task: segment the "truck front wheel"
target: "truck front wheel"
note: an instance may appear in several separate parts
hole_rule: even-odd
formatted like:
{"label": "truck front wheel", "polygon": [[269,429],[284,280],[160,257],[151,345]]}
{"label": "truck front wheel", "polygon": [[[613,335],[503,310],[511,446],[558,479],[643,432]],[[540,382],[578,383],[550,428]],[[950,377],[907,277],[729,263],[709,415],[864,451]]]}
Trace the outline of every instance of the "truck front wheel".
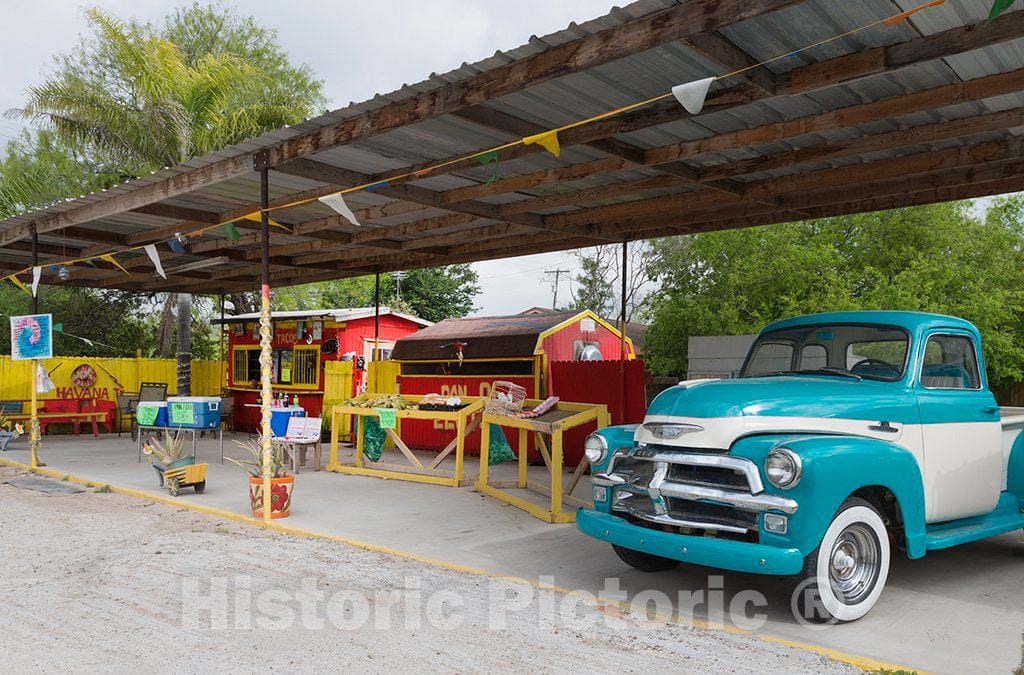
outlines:
{"label": "truck front wheel", "polygon": [[866,500],[850,497],[839,509],[816,550],[807,556],[793,600],[793,608],[800,618],[818,622],[829,621],[847,622],[862,618],[875,605],[884,588],[888,573],[890,560],[890,543],[887,529],[878,511]]}
{"label": "truck front wheel", "polygon": [[612,546],[615,552],[620,559],[627,564],[636,569],[643,572],[656,572],[673,570],[679,565],[678,561],[623,547],[613,544]]}

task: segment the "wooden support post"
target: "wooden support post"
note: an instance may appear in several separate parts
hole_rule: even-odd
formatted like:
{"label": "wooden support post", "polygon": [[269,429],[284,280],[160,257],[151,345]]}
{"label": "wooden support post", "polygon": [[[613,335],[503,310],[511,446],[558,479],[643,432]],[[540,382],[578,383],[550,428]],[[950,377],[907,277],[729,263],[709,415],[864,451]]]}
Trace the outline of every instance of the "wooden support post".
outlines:
{"label": "wooden support post", "polygon": [[552,432],[551,457],[552,461],[551,466],[551,509],[552,517],[561,512],[563,503],[563,470],[563,432],[559,426]]}
{"label": "wooden support post", "polygon": [[363,467],[363,462],[364,444],[365,428],[364,417],[360,415],[356,417],[356,445],[354,462],[356,467]]}
{"label": "wooden support post", "polygon": [[627,297],[627,274],[628,252],[628,242],[624,241],[622,245],[621,276],[620,315],[620,401],[620,423],[625,423],[626,417],[627,390],[626,377],[626,323],[627,311],[626,307]]}
{"label": "wooden support post", "polygon": [[[375,304],[374,327],[374,347],[371,362],[376,363],[379,357],[379,330],[380,326],[379,322],[380,316],[380,272],[375,273],[375,281],[374,300]],[[380,391],[379,386],[379,367],[374,364],[374,380],[373,384],[375,393]],[[367,364],[368,369],[371,366]]]}
{"label": "wooden support post", "polygon": [[331,439],[329,469],[338,464],[339,440],[340,435],[339,422],[339,416],[332,405],[331,412]]}
{"label": "wooden support post", "polygon": [[479,461],[480,461],[479,482],[480,485],[487,486],[489,479],[489,443],[491,422],[483,420],[481,424],[480,456]]}

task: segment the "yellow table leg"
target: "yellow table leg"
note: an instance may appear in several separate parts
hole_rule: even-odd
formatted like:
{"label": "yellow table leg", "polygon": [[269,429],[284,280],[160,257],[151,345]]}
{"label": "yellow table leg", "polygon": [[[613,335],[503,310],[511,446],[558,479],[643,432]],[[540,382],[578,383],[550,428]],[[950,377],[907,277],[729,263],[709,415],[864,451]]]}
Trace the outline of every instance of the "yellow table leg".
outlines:
{"label": "yellow table leg", "polygon": [[339,417],[332,405],[331,418],[331,427],[332,431],[331,436],[330,457],[329,466],[335,466],[338,464],[339,442],[340,435],[339,422]]}
{"label": "yellow table leg", "polygon": [[518,430],[518,488],[526,488],[527,484],[528,443],[529,434],[529,430],[522,428]]}
{"label": "yellow table leg", "polygon": [[489,468],[488,464],[489,452],[490,422],[483,421],[480,427],[481,431],[480,454],[480,461],[479,484],[486,486],[489,481]]}
{"label": "yellow table leg", "polygon": [[465,416],[460,416],[457,421],[456,426],[456,462],[454,476],[454,483],[457,488],[461,484],[463,473],[463,464],[466,428],[466,420]]}
{"label": "yellow table leg", "polygon": [[552,432],[551,457],[551,512],[553,516],[561,512],[563,500],[562,494],[563,490],[562,477],[563,452],[562,437],[563,433],[561,429],[557,428]]}
{"label": "yellow table leg", "polygon": [[363,460],[364,438],[365,429],[364,418],[362,415],[356,415],[356,437],[355,466],[359,467],[363,467]]}

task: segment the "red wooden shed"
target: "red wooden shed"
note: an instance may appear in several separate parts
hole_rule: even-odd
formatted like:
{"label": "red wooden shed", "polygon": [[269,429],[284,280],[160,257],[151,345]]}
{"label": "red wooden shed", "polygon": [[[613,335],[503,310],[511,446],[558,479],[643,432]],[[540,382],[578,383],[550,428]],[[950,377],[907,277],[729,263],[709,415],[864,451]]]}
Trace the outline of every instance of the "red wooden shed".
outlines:
{"label": "red wooden shed", "polygon": [[[320,416],[323,407],[325,362],[333,360],[353,361],[353,396],[366,389],[366,365],[374,358],[375,311],[373,307],[272,312],[273,390],[275,395],[284,394],[291,400],[296,396],[308,416]],[[259,393],[259,357],[258,312],[225,317],[212,323],[223,323],[228,342],[228,389],[232,391],[235,399],[235,421],[242,427],[252,426],[246,414],[255,415],[254,408],[247,408],[246,404],[257,404]],[[432,324],[426,320],[381,306],[379,314],[379,360],[389,360],[396,341]]]}

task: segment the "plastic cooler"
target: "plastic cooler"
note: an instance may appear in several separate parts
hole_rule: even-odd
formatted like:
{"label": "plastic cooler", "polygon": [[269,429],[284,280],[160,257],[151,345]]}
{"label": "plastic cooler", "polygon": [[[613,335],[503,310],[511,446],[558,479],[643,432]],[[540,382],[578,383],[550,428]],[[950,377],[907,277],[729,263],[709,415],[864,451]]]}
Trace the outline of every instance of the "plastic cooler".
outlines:
{"label": "plastic cooler", "polygon": [[169,426],[187,428],[207,428],[214,429],[220,427],[221,415],[221,399],[216,397],[203,397],[192,396],[188,397],[169,397],[167,401]]}
{"label": "plastic cooler", "polygon": [[284,437],[287,433],[288,422],[291,417],[305,417],[305,411],[301,407],[292,406],[288,407],[271,407],[271,431],[273,436],[278,437]]}
{"label": "plastic cooler", "polygon": [[138,403],[137,411],[136,415],[137,423],[142,426],[153,426],[164,427],[168,426],[168,403],[165,401],[144,401]]}

